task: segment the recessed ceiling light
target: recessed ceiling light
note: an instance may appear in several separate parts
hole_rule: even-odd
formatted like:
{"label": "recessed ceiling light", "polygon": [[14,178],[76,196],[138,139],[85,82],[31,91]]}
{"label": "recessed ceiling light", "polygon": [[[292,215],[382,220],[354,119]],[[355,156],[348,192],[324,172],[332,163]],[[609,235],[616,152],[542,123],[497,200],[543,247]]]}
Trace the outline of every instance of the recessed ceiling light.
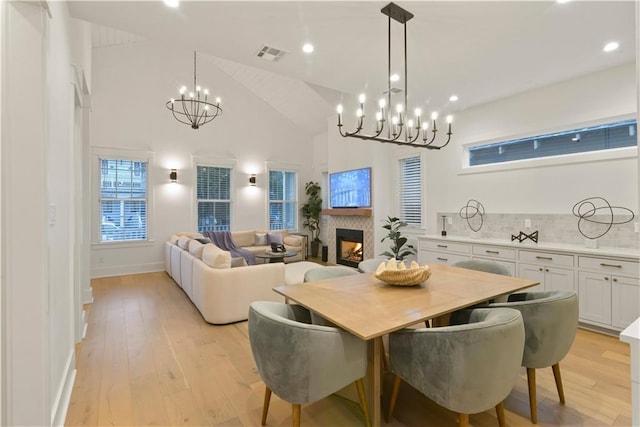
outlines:
{"label": "recessed ceiling light", "polygon": [[390,80],[391,82],[395,82],[399,81],[400,77],[397,73],[395,73],[390,76]]}
{"label": "recessed ceiling light", "polygon": [[615,50],[618,49],[620,43],[613,41],[606,44],[603,49],[604,52],[610,52]]}
{"label": "recessed ceiling light", "polygon": [[568,2],[572,0],[556,0],[557,3],[562,4],[568,3]]}
{"label": "recessed ceiling light", "polygon": [[177,8],[179,6],[180,0],[163,0],[164,4],[169,7],[173,8]]}
{"label": "recessed ceiling light", "polygon": [[312,53],[314,50],[314,46],[310,43],[305,43],[302,48],[303,52],[308,53]]}
{"label": "recessed ceiling light", "polygon": [[458,101],[459,97],[456,95],[451,95],[449,99],[451,102],[455,102]]}

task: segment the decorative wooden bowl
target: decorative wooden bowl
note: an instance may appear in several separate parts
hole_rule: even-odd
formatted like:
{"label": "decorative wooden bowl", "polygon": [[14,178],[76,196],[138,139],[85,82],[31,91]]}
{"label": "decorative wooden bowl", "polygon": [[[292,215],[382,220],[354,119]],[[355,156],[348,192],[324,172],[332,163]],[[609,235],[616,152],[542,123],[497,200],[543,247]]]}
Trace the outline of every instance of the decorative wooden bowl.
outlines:
{"label": "decorative wooden bowl", "polygon": [[[416,286],[430,278],[431,272],[428,266],[419,266],[412,262],[412,268],[408,269],[404,268],[398,269],[397,265],[381,264],[375,274],[376,278],[390,285],[403,286]],[[396,260],[392,260],[393,263]]]}

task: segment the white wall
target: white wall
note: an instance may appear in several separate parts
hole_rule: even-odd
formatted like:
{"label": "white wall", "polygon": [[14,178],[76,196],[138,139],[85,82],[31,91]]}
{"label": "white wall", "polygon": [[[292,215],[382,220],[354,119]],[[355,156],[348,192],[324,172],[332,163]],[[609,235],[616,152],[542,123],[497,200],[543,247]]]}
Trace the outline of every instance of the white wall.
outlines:
{"label": "white wall", "polygon": [[463,175],[458,173],[462,158],[462,145],[488,140],[507,139],[515,136],[536,135],[551,130],[566,129],[596,120],[635,114],[637,105],[636,74],[634,64],[628,64],[529,92],[460,112],[455,118],[454,136],[451,144],[443,150],[428,153],[425,184],[427,189],[426,207],[428,232],[433,233],[438,231],[436,212],[457,212],[471,198],[479,200],[489,213],[571,213],[572,206],[581,199],[592,196],[606,197],[612,204],[627,207],[638,212],[638,158],[619,159]]}
{"label": "white wall", "polygon": [[[223,161],[233,161],[236,165],[232,212],[232,229],[237,230],[268,227],[265,192],[267,183],[266,168],[267,162],[296,167],[299,171],[299,196],[303,195],[303,184],[313,177],[313,136],[294,125],[218,68],[204,55],[198,54],[197,72],[198,84],[208,88],[213,95],[222,97],[223,115],[197,130],[177,122],[164,105],[170,97],[177,97],[180,85],[193,86],[193,52],[168,48],[157,44],[143,42],[134,44],[94,49],[93,55],[91,144],[96,147],[144,150],[152,153],[149,186],[153,202],[149,227],[151,242],[143,247],[118,247],[94,244],[92,252],[92,277],[160,270],[164,269],[162,244],[176,231],[196,230],[194,193],[195,172],[193,157]],[[171,168],[178,168],[178,184],[169,184],[168,175]],[[257,173],[257,187],[248,188],[249,173]],[[100,225],[94,222],[94,230]]]}
{"label": "white wall", "polygon": [[[3,364],[6,376],[3,380],[3,425],[49,425],[63,422],[75,372],[74,347],[74,325],[79,310],[74,304],[72,241],[75,226],[72,216],[71,160],[76,154],[73,147],[74,109],[72,81],[73,52],[71,40],[86,37],[69,17],[66,4],[61,2],[34,4],[22,2],[2,2],[3,15],[2,94],[2,200],[2,288],[5,293],[2,303]],[[55,221],[48,221],[55,208]]]}

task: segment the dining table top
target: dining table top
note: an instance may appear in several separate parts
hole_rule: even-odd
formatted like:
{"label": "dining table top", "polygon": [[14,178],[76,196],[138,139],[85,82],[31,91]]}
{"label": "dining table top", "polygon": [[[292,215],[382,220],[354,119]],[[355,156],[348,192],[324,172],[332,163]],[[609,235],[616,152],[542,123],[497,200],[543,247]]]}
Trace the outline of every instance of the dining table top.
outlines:
{"label": "dining table top", "polygon": [[338,277],[294,285],[275,286],[274,291],[299,304],[319,314],[324,318],[364,340],[369,340],[409,326],[445,315],[460,309],[539,284],[535,281],[483,272],[441,264],[430,264],[431,275],[427,281],[415,286],[404,286],[390,285],[376,278],[374,273],[363,273]]}

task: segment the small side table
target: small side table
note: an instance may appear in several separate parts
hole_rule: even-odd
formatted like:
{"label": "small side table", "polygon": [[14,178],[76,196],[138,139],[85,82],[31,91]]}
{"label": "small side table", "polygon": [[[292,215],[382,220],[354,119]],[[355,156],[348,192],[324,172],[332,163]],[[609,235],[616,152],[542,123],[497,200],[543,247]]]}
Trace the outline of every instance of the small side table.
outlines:
{"label": "small side table", "polygon": [[309,237],[307,234],[301,233],[291,233],[289,234],[303,237],[303,248],[302,252],[304,253],[304,258],[306,261],[309,257],[309,250],[310,246],[308,241]]}

